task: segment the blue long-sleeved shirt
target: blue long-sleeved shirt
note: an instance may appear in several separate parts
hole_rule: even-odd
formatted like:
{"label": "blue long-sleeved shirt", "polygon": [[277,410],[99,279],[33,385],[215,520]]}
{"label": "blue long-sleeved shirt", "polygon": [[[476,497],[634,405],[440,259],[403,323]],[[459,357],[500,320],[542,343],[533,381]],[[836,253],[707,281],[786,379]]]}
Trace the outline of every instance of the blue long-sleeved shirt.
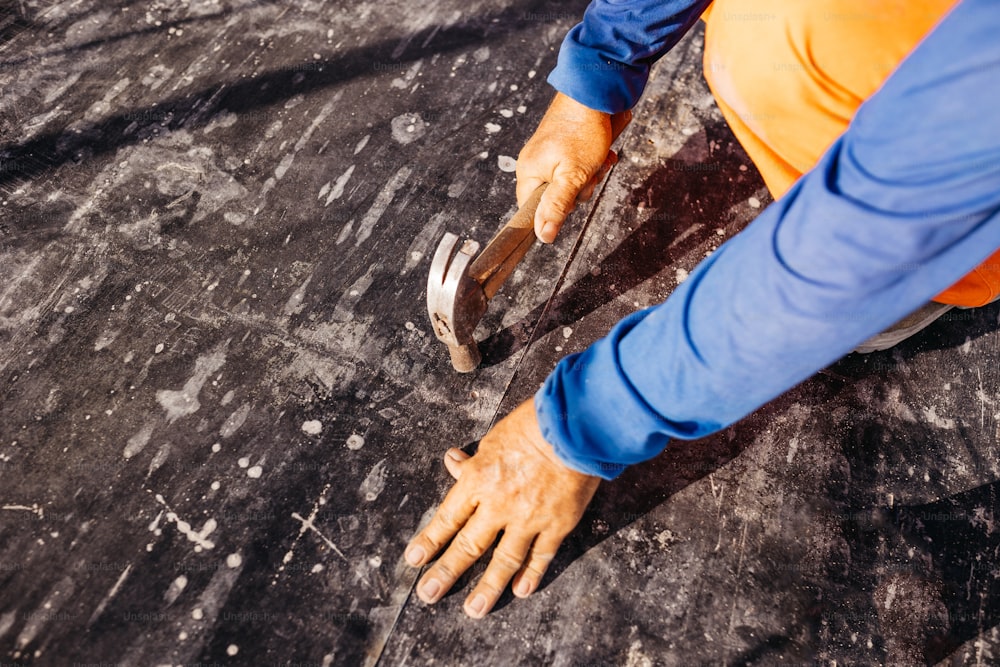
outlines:
{"label": "blue long-sleeved shirt", "polygon": [[[698,438],[728,426],[816,372],[933,298],[1000,248],[1000,39],[1000,12],[993,0],[962,0],[918,46],[856,114],[848,129],[788,192],[698,266],[664,303],[629,316],[584,352],[562,359],[534,398],[542,433],[562,460],[575,469],[611,480],[629,465],[657,456],[671,438]],[[550,81],[558,89],[590,107],[612,112],[632,106],[641,94],[651,62],[680,37],[706,3],[594,0],[582,24],[569,33]],[[587,67],[613,57],[621,66]]]}

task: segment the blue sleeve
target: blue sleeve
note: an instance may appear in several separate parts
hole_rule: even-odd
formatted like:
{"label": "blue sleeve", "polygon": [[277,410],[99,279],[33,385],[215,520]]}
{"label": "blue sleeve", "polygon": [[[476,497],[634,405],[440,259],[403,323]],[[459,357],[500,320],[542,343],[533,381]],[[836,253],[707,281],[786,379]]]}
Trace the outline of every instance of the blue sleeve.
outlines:
{"label": "blue sleeve", "polygon": [[583,21],[571,30],[562,43],[556,67],[547,79],[557,90],[590,108],[609,113],[616,113],[633,107],[643,92],[651,65],[678,42],[710,3],[710,0],[593,0],[586,10]]}
{"label": "blue sleeve", "polygon": [[741,232],[703,261],[663,304],[628,317],[588,350],[563,359],[536,395],[535,404],[542,431],[562,460],[577,470],[611,479],[627,466],[656,456],[671,438],[698,438],[726,427],[834,361],[933,298],[1000,248],[1000,39],[1000,15],[993,0],[963,0],[859,110],[850,126],[809,173]]}

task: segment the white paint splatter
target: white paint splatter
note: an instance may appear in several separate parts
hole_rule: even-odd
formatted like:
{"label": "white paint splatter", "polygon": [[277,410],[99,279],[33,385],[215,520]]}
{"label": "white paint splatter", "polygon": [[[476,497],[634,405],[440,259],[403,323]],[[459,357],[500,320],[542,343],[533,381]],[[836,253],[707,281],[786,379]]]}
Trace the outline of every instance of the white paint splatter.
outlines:
{"label": "white paint splatter", "polygon": [[371,234],[376,224],[394,198],[397,191],[402,188],[412,172],[411,168],[404,166],[395,174],[389,180],[377,196],[374,202],[359,224],[358,228],[356,245],[363,243]]}
{"label": "white paint splatter", "polygon": [[564,327],[562,331],[563,338],[568,340],[571,336],[573,332],[572,328],[568,327]]}
{"label": "white paint splatter", "polygon": [[759,199],[755,197],[751,196],[747,201],[750,207],[756,209],[761,207],[761,203]]}
{"label": "white paint splatter", "polygon": [[201,408],[198,395],[210,375],[218,370],[225,364],[228,341],[215,348],[212,352],[199,356],[196,361],[194,374],[185,384],[181,390],[159,390],[156,395],[157,400],[167,413],[167,420],[171,423],[182,417],[192,414]]}
{"label": "white paint splatter", "polygon": [[362,151],[365,147],[371,138],[371,134],[366,134],[356,145],[353,152],[356,155]]}
{"label": "white paint splatter", "polygon": [[195,551],[201,551],[202,549],[209,550],[214,548],[215,544],[206,538],[217,528],[217,522],[211,518],[207,519],[200,531],[195,531],[188,522],[183,520],[174,512],[170,509],[162,495],[156,493],[155,500],[166,508],[166,513],[165,518],[176,525],[179,531],[190,541],[196,544]]}
{"label": "white paint splatter", "polygon": [[151,475],[165,463],[169,456],[171,449],[170,443],[163,443],[157,451],[149,465],[147,476]]}
{"label": "white paint splatter", "polygon": [[924,416],[928,422],[937,427],[950,430],[955,428],[955,420],[939,416],[936,411],[936,406],[932,406],[923,410]]}
{"label": "white paint splatter", "polygon": [[227,566],[234,569],[239,567],[242,563],[242,558],[241,554],[237,553],[232,553],[227,556],[226,561]]}
{"label": "white paint splatter", "polygon": [[172,604],[175,602],[186,587],[188,583],[188,578],[184,575],[180,575],[172,582],[164,594],[164,598],[168,605]]}
{"label": "white paint splatter", "polygon": [[24,614],[26,621],[24,626],[15,643],[19,650],[25,649],[39,634],[50,621],[59,617],[59,610],[75,591],[75,583],[71,578],[65,577],[56,583],[36,611]]}
{"label": "white paint splatter", "polygon": [[688,271],[682,268],[678,268],[675,272],[675,278],[678,284],[681,284],[689,275]]}
{"label": "white paint splatter", "polygon": [[303,423],[301,427],[302,431],[310,435],[318,435],[322,430],[322,422],[318,420],[310,420]]}
{"label": "white paint splatter", "polygon": [[370,502],[376,500],[384,489],[386,481],[386,459],[382,459],[374,466],[360,486],[359,493],[365,500]]}
{"label": "white paint splatter", "polygon": [[37,504],[33,503],[32,505],[7,504],[0,506],[0,510],[15,511],[24,511],[33,513],[41,519],[44,519],[44,509]]}
{"label": "white paint splatter", "polygon": [[360,435],[356,434],[353,434],[347,438],[346,445],[350,450],[359,450],[364,446],[365,442],[364,438]]}
{"label": "white paint splatter", "polygon": [[346,171],[337,178],[331,191],[325,202],[324,206],[328,206],[335,200],[343,196],[345,189],[347,183],[351,177],[355,169],[355,165],[351,165]]}
{"label": "white paint splatter", "polygon": [[282,564],[279,568],[279,572],[284,570],[286,565],[293,559],[295,547],[306,532],[310,530],[316,534],[335,553],[346,562],[348,562],[346,557],[334,543],[315,527],[314,522],[320,507],[326,504],[326,495],[329,491],[331,485],[327,483],[313,507],[308,519],[303,518],[300,514],[294,512],[290,515],[301,524],[298,534],[295,538],[292,545],[283,557]]}
{"label": "white paint splatter", "polygon": [[502,127],[496,123],[488,122],[484,126],[488,134],[493,134],[497,133],[501,131]]}
{"label": "white paint splatter", "polygon": [[513,173],[516,169],[516,161],[513,157],[505,155],[498,155],[497,161],[499,169],[503,172],[508,173]]}
{"label": "white paint splatter", "polygon": [[797,451],[799,443],[797,438],[793,437],[788,444],[788,452],[786,458],[786,462],[790,464],[793,460]]}
{"label": "white paint splatter", "polygon": [[239,467],[242,468],[247,468],[249,465],[250,461],[249,457],[240,457],[237,462]]}
{"label": "white paint splatter", "polygon": [[245,403],[232,413],[220,429],[220,436],[224,439],[232,436],[245,422],[251,410],[251,403]]}
{"label": "white paint splatter", "polygon": [[247,473],[248,477],[256,479],[262,477],[262,467],[258,465],[248,468]]}
{"label": "white paint splatter", "polygon": [[499,112],[500,115],[505,118],[511,118],[514,114],[513,110],[507,109],[501,109]]}
{"label": "white paint splatter", "polygon": [[422,138],[427,132],[428,125],[419,114],[408,112],[394,117],[390,122],[392,137],[399,143],[405,145]]}
{"label": "white paint splatter", "polygon": [[234,644],[229,644],[226,650],[227,655],[232,656],[236,656],[239,650],[238,646]]}
{"label": "white paint splatter", "polygon": [[134,435],[129,439],[123,451],[123,455],[126,460],[131,458],[143,450],[149,442],[155,426],[155,421],[149,421]]}

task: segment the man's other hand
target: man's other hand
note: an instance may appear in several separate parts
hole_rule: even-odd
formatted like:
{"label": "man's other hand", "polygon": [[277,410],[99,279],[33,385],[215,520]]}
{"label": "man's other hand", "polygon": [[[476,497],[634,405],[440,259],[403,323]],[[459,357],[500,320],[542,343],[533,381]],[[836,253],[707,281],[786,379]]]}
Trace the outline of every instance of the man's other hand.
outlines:
{"label": "man's other hand", "polygon": [[502,536],[483,575],[465,602],[464,609],[471,618],[481,618],[489,612],[512,579],[514,595],[524,598],[536,590],[548,566],[566,535],[575,527],[599,485],[600,479],[572,470],[559,460],[540,432],[533,403],[529,400],[523,403],[482,438],[477,453],[471,457],[457,449],[448,450],[444,464],[456,481],[428,525],[412,539],[406,550],[406,561],[416,568],[428,562],[450,541],[450,545],[417,584],[417,594],[424,602],[433,603],[441,599],[459,577],[483,555],[503,530]]}

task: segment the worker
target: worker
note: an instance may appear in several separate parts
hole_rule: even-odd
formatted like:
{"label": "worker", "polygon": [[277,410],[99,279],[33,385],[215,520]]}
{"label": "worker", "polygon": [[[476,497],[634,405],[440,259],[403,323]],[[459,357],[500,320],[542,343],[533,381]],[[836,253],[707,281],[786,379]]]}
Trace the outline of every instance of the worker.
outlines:
{"label": "worker", "polygon": [[564,537],[575,527],[600,482],[660,453],[671,438],[696,439],[723,429],[856,348],[880,349],[915,331],[952,306],[977,307],[1000,295],[1000,58],[1000,13],[994,0],[809,0],[699,0],[592,0],[581,22],[565,38],[549,81],[559,92],[517,159],[517,198],[522,203],[539,184],[550,183],[534,217],[537,237],[551,243],[578,196],[586,196],[611,163],[611,119],[637,104],[651,67],[701,17],[705,19],[704,74],[726,121],[757,167],[775,199],[755,220],[699,264],[663,303],[627,317],[587,350],[562,359],[533,399],[520,405],[483,437],[474,457],[451,448],[444,463],[456,481],[428,525],[413,538],[404,555],[411,566],[423,566],[445,549],[417,583],[418,597],[433,604],[501,537],[484,572],[464,602],[465,613],[483,618],[509,584],[518,598],[535,591]]}

